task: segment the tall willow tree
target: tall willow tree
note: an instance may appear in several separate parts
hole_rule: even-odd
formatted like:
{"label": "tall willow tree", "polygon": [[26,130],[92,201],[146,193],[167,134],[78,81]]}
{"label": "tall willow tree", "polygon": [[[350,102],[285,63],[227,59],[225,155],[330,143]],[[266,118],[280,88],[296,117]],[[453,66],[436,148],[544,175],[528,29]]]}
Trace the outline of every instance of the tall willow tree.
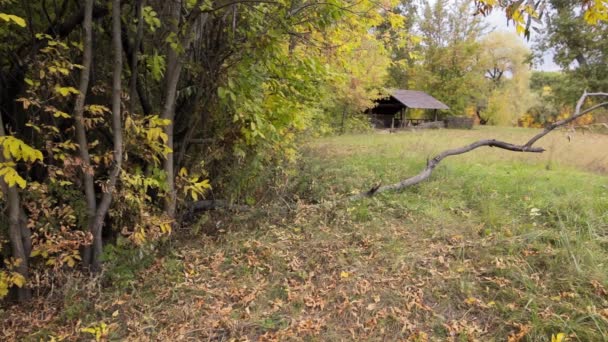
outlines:
{"label": "tall willow tree", "polygon": [[[530,59],[531,53],[520,38],[515,33],[501,32],[493,32],[484,37],[481,41],[481,55],[479,63],[483,68],[487,80],[485,93],[487,98],[484,108],[476,112],[481,122],[502,125],[512,125],[533,105],[533,97],[530,91]],[[518,101],[512,101],[515,97]]]}

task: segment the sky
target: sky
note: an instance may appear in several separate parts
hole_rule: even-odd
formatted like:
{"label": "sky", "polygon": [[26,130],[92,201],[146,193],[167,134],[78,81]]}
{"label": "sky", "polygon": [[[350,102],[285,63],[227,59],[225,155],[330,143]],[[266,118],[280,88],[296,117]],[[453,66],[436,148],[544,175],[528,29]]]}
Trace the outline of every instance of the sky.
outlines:
{"label": "sky", "polygon": [[[495,10],[491,14],[484,18],[484,20],[490,27],[497,31],[516,32],[514,25],[507,25],[507,20],[505,16],[504,12]],[[549,51],[543,55],[543,61],[534,66],[534,70],[551,71],[559,71],[560,69],[553,61],[553,54]],[[528,42],[522,35],[519,35],[521,40],[532,50],[532,42],[533,38]],[[539,34],[533,31],[531,35]]]}

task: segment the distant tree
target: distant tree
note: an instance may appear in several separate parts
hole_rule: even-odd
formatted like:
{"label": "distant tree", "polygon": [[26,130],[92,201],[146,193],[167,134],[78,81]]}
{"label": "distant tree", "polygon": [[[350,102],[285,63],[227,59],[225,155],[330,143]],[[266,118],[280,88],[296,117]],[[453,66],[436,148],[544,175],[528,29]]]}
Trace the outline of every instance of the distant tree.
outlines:
{"label": "distant tree", "polygon": [[555,88],[555,95],[562,104],[570,104],[574,102],[577,96],[582,90],[597,91],[608,89],[608,21],[599,21],[594,25],[589,25],[584,13],[580,13],[580,1],[568,0],[550,0],[551,10],[545,14],[546,33],[536,39],[536,48],[541,54],[550,49],[553,53],[555,63],[561,67],[567,78],[567,86]]}
{"label": "distant tree", "polygon": [[478,108],[476,113],[482,123],[488,123],[505,125],[514,124],[519,117],[523,115],[532,104],[533,98],[529,91],[530,67],[529,63],[530,51],[515,33],[503,32],[493,32],[481,39],[481,52],[480,63],[483,67],[487,81],[487,107],[482,109]]}
{"label": "distant tree", "polygon": [[479,62],[481,46],[478,41],[484,29],[480,18],[471,15],[473,10],[471,1],[458,1],[449,5],[448,1],[440,0],[433,4],[425,3],[422,18],[419,23],[420,37],[420,56],[409,70],[411,81],[410,85],[416,89],[424,90],[434,96],[438,97],[450,107],[453,114],[462,115],[468,107],[477,102],[480,92],[484,85],[484,73]]}
{"label": "distant tree", "polygon": [[608,21],[608,3],[604,0],[539,0],[533,1],[511,0],[498,1],[494,0],[475,0],[476,13],[486,15],[495,9],[498,8],[504,11],[506,20],[515,26],[517,33],[522,34],[529,39],[531,36],[532,31],[540,32],[539,27],[543,16],[552,11],[551,6],[558,7],[565,3],[567,3],[579,14],[586,24],[593,26],[599,23],[604,23]]}

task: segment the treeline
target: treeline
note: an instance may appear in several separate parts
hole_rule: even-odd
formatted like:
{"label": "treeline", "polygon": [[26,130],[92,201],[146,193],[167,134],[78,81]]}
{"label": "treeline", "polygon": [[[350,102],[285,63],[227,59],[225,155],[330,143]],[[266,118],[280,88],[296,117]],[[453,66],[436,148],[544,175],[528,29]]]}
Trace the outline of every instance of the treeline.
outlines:
{"label": "treeline", "polygon": [[[147,0],[22,1],[0,0],[0,147],[0,181],[2,197],[0,224],[2,267],[0,271],[0,298],[7,295],[10,288],[21,301],[30,297],[34,278],[41,287],[61,269],[82,267],[87,271],[98,272],[104,259],[104,243],[111,241],[127,249],[142,249],[167,236],[180,222],[190,203],[206,197],[251,204],[272,199],[279,191],[273,186],[286,179],[297,156],[297,144],[302,138],[367,127],[358,115],[389,86],[419,88],[446,99],[456,115],[473,105],[480,120],[498,123],[511,120],[500,115],[484,117],[512,103],[494,103],[508,96],[520,96],[528,81],[523,48],[515,43],[506,49],[496,47],[511,38],[486,36],[475,13],[487,14],[494,1],[461,1],[449,6],[445,0],[419,9],[414,1],[322,1],[285,0],[273,1]],[[507,15],[523,34],[529,33],[534,10],[519,0],[503,4]],[[604,13],[596,2],[575,2],[585,16]]]}
{"label": "treeline", "polygon": [[[424,90],[447,104],[451,109],[449,114],[474,116],[480,124],[515,125],[540,127],[572,114],[577,99],[583,91],[602,91],[608,88],[608,26],[605,21],[599,21],[590,26],[589,14],[580,11],[585,2],[556,0],[535,2],[532,11],[544,6],[544,11],[524,20],[509,22],[514,32],[500,31],[491,31],[492,27],[479,16],[466,15],[480,9],[469,1],[456,1],[438,0],[407,11],[410,32],[414,33],[407,45],[394,50],[398,57],[390,67],[388,86]],[[557,72],[540,72],[532,70],[534,65],[540,63],[547,51],[554,55],[554,61],[562,70]],[[530,39],[532,49],[523,43],[526,36]],[[593,114],[601,121],[606,113]],[[589,116],[579,123],[589,123],[593,117]]]}

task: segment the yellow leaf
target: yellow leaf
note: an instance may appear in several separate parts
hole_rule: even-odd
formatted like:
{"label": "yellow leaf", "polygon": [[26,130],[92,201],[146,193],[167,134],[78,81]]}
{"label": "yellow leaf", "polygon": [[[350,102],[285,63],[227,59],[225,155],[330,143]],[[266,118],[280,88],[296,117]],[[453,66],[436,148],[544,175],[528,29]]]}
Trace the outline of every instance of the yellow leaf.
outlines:
{"label": "yellow leaf", "polygon": [[17,177],[16,179],[15,177],[15,180],[17,184],[20,188],[24,189],[26,185],[26,181],[22,178],[21,177]]}
{"label": "yellow leaf", "polygon": [[75,265],[75,260],[70,256],[66,256],[64,259],[70,268],[73,268]]}
{"label": "yellow leaf", "polygon": [[54,117],[59,118],[70,118],[70,116],[69,114],[62,111],[56,110],[53,114]]}
{"label": "yellow leaf", "polygon": [[4,277],[0,277],[0,298],[1,298],[5,297],[8,293],[8,283],[2,278]]}
{"label": "yellow leaf", "polygon": [[54,89],[56,93],[57,93],[64,97],[68,96],[71,94],[79,94],[79,91],[76,89],[72,87],[62,87],[57,85]]}
{"label": "yellow leaf", "polygon": [[345,271],[343,271],[340,273],[340,277],[342,278],[346,278],[350,277],[350,273]]}
{"label": "yellow leaf", "polygon": [[468,297],[464,302],[469,305],[473,305],[473,304],[477,303],[478,300],[476,298],[472,297]]}
{"label": "yellow leaf", "polygon": [[203,180],[202,182],[198,183],[200,187],[204,189],[208,189],[212,187],[211,186],[208,179]]}
{"label": "yellow leaf", "polygon": [[13,284],[18,287],[21,288],[25,285],[26,280],[25,279],[21,274],[14,272],[13,271],[11,279]]}
{"label": "yellow leaf", "polygon": [[18,16],[10,14],[2,13],[0,13],[0,19],[2,19],[7,22],[12,22],[16,24],[21,27],[26,27],[26,23],[24,19]]}
{"label": "yellow leaf", "polygon": [[555,335],[552,334],[551,338],[551,342],[563,342],[565,339],[565,334],[563,333],[557,333],[559,334]]}
{"label": "yellow leaf", "polygon": [[184,167],[182,167],[179,172],[179,176],[184,177],[188,175],[188,172],[186,168]]}

